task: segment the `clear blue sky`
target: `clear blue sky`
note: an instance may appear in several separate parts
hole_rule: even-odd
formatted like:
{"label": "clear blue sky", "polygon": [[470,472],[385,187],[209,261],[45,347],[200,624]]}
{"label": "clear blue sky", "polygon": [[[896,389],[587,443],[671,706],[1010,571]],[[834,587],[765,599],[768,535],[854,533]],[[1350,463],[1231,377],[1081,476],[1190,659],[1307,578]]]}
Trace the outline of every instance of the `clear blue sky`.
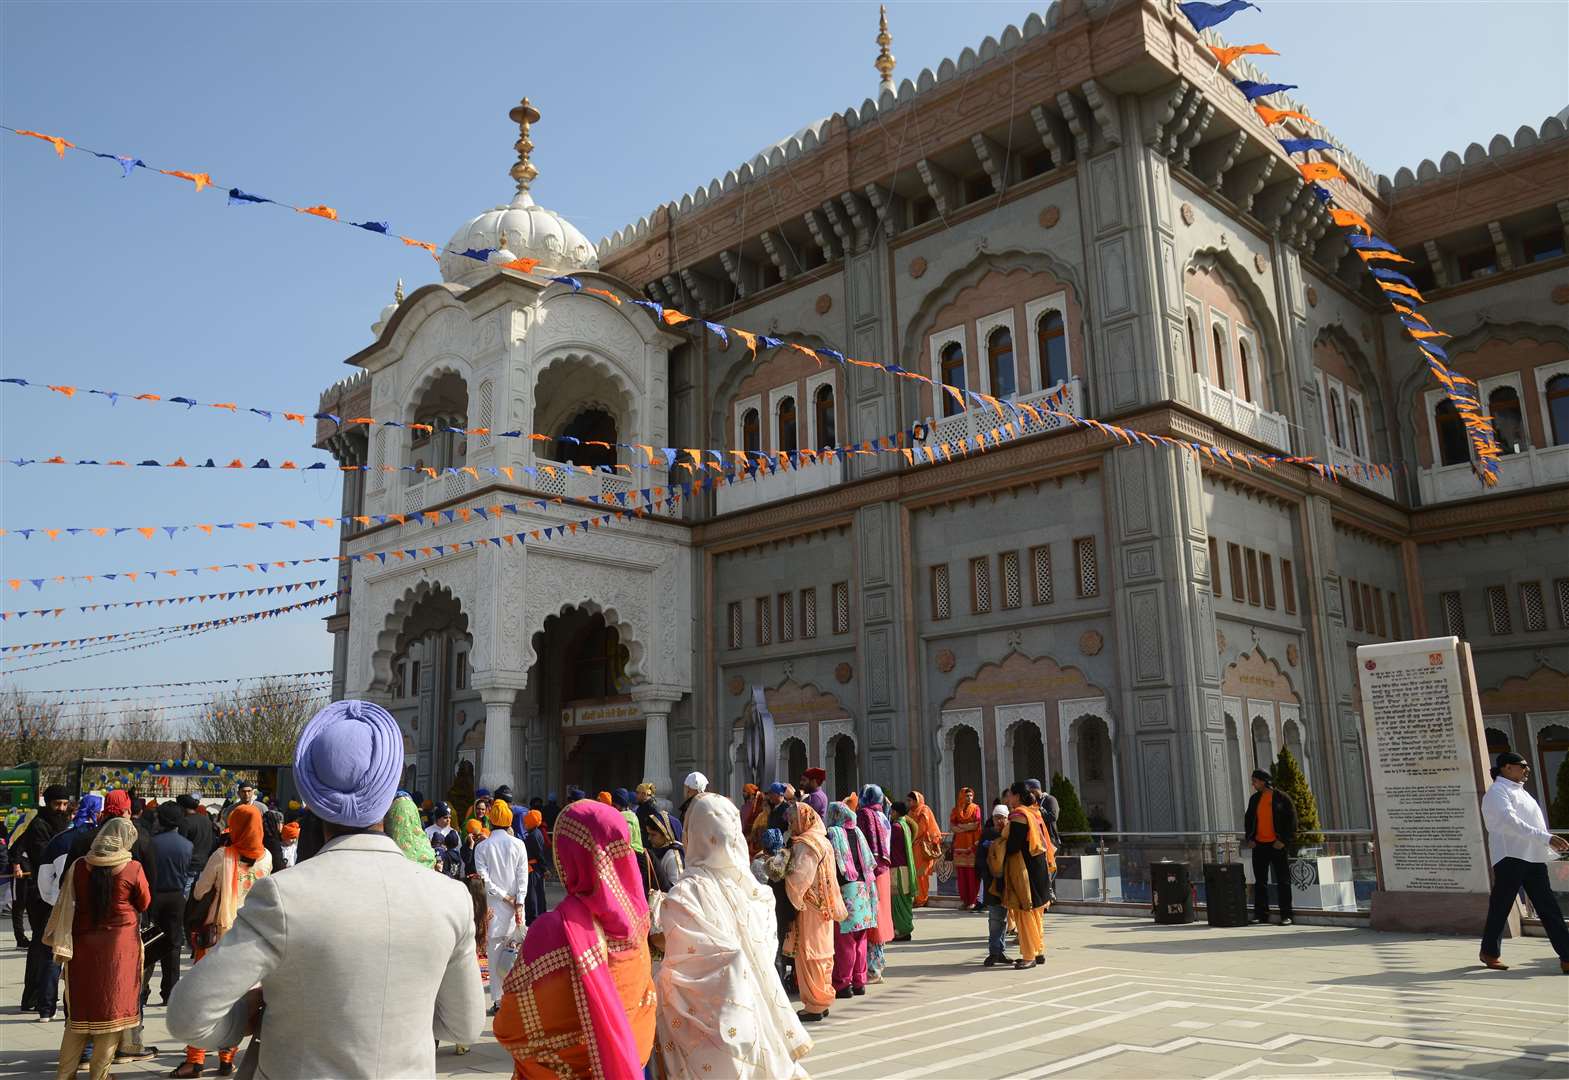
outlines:
{"label": "clear blue sky", "polygon": [[[300,203],[327,202],[353,218],[389,219],[396,231],[443,243],[466,217],[509,198],[514,133],[505,112],[526,92],[545,114],[535,131],[538,200],[570,217],[594,241],[741,162],[767,143],[875,93],[876,3],[274,4],[10,3],[0,5],[0,120]],[[437,277],[433,261],[402,245],[266,207],[226,207],[224,197],[142,171],[123,181],[115,164],[72,155],[59,162],[45,143],[0,135],[0,338],[4,375],[313,411],[318,391],[343,375],[400,275],[413,287]],[[1569,102],[1569,6],[1562,2],[1275,1],[1230,22],[1228,39],[1271,43],[1270,76],[1302,85],[1301,99],[1362,158],[1382,173],[1540,121]],[[159,472],[0,466],[0,518],[6,528],[215,522],[336,514],[337,474]],[[317,458],[298,426],[164,406],[77,399],[0,387],[4,457]],[[47,689],[327,668],[331,645],[314,612],[19,675],[20,684]],[[260,532],[227,538],[0,540],[1,578],[86,573],[332,553],[336,544],[321,536]],[[895,3],[889,8],[900,79],[1026,19],[1027,3]],[[252,600],[4,623],[5,643],[102,633],[258,609],[278,601]],[[244,572],[4,593],[5,610],[241,588],[262,580]],[[301,567],[283,580],[321,576]]]}

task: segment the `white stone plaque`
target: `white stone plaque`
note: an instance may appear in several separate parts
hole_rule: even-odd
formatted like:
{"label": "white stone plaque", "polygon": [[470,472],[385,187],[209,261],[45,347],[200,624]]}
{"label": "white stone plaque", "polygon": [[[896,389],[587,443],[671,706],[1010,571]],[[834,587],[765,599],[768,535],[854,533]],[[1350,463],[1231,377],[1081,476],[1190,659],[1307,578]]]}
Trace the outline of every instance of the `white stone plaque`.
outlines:
{"label": "white stone plaque", "polygon": [[1454,637],[1359,646],[1357,656],[1382,888],[1388,892],[1486,893],[1491,885],[1478,798],[1477,764],[1483,754],[1477,720],[1467,708],[1461,669],[1470,661]]}

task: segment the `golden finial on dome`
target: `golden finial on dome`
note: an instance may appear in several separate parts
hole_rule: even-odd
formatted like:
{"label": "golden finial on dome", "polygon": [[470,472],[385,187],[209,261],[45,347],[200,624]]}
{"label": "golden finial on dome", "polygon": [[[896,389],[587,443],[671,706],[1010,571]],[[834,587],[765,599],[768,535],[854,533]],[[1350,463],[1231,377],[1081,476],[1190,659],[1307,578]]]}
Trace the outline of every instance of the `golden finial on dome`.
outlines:
{"label": "golden finial on dome", "polygon": [[519,125],[520,136],[514,145],[519,158],[510,170],[510,174],[516,183],[516,189],[519,194],[527,192],[531,182],[538,174],[538,170],[529,159],[534,146],[530,136],[530,127],[541,120],[541,112],[525,97],[509,111],[509,118]]}
{"label": "golden finial on dome", "polygon": [[508,232],[503,228],[499,233],[497,246],[497,250],[505,250],[508,246]]}
{"label": "golden finial on dome", "polygon": [[896,63],[896,59],[889,50],[892,39],[889,31],[885,5],[880,5],[879,31],[875,39],[880,49],[873,66],[880,72],[880,89],[892,92],[894,88],[893,73]]}
{"label": "golden finial on dome", "polygon": [[396,284],[394,296],[394,304],[400,304],[405,300],[404,283],[400,277]]}

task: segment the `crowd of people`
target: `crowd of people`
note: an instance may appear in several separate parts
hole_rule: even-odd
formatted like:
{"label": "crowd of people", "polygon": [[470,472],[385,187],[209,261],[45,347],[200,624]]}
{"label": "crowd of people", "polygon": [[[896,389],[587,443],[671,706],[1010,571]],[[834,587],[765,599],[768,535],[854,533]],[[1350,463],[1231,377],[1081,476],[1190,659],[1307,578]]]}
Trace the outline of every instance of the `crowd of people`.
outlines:
{"label": "crowd of people", "polygon": [[[45,1022],[56,1018],[63,981],[66,1017],[57,1076],[70,1077],[85,1062],[99,1078],[115,1063],[153,1057],[141,1034],[155,971],[170,1031],[189,1044],[170,1077],[202,1077],[215,1050],[217,1076],[245,1072],[242,1045],[262,1076],[431,1076],[440,1043],[466,1054],[487,1023],[515,1061],[515,1076],[803,1076],[809,1025],[827,1020],[832,1006],[883,981],[892,945],[913,938],[915,909],[928,905],[935,872],[955,867],[963,907],[991,911],[987,965],[1003,962],[1005,932],[1017,935],[1020,968],[1043,962],[1043,914],[1049,903],[1055,809],[1035,781],[1013,785],[985,821],[970,789],[962,791],[945,831],[920,791],[890,801],[876,784],[830,802],[824,770],[809,768],[796,784],[747,785],[738,802],[711,791],[701,773],[687,775],[678,806],[658,797],[654,785],[517,801],[509,788],[479,789],[463,811],[398,788],[403,744],[393,717],[371,702],[338,702],[319,713],[301,734],[293,773],[302,801],[270,808],[247,782],[216,809],[191,796],[159,803],[119,789],[72,798],[63,786],[46,789],[43,808],[13,840],[32,887],[24,893],[31,939],[21,1004]],[[310,1001],[336,1001],[323,1039],[274,1035],[321,1029]],[[555,877],[565,898],[551,908],[545,879]]]}

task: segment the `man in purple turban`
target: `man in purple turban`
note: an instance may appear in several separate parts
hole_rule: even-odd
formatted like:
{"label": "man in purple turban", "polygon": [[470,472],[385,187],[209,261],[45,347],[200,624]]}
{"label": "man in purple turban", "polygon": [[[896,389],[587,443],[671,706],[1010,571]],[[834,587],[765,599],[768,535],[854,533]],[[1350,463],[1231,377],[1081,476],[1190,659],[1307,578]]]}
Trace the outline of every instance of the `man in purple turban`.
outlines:
{"label": "man in purple turban", "polygon": [[328,705],[305,726],[296,748],[294,779],[307,808],[322,821],[325,843],[317,854],[283,873],[264,877],[253,886],[227,935],[175,986],[166,1020],[174,1037],[199,1046],[237,1046],[260,1018],[260,1075],[358,1077],[435,1076],[435,1042],[473,1044],[484,1026],[485,1009],[475,949],[473,905],[464,885],[407,859],[382,827],[404,768],[403,736],[394,717],[373,702],[343,701]]}

